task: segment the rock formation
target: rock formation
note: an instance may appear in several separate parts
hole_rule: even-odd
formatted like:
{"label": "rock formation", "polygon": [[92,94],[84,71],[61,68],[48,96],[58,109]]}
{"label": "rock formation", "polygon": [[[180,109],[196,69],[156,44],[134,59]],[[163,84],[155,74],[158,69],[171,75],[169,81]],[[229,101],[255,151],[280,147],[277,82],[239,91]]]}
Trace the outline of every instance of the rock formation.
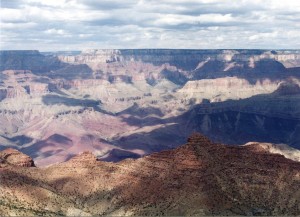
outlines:
{"label": "rock formation", "polygon": [[260,151],[265,152],[279,154],[284,156],[285,158],[300,162],[300,151],[284,144],[280,144],[264,143],[252,142],[248,142],[250,143],[245,144],[245,146],[248,146],[254,149],[258,152]]}
{"label": "rock formation", "polygon": [[225,77],[223,78],[209,79],[205,79],[193,81],[188,81],[177,93],[183,94],[182,98],[191,98],[204,99],[202,98],[210,99],[210,101],[224,101],[227,99],[239,99],[248,98],[255,95],[262,94],[271,93],[278,89],[279,81],[272,82],[268,79],[262,80],[258,80],[255,84],[251,84],[250,82],[245,79],[234,77]]}
{"label": "rock formation", "polygon": [[0,214],[5,216],[26,215],[65,215],[69,216],[114,215],[183,215],[193,215],[197,216],[210,215],[300,215],[299,197],[300,173],[300,163],[286,158],[279,154],[270,153],[268,149],[259,149],[253,143],[245,146],[231,146],[213,143],[207,138],[199,134],[194,134],[188,139],[188,143],[173,150],[159,152],[134,160],[125,160],[118,163],[112,163],[97,161],[89,152],[85,152],[69,161],[45,168],[23,168],[12,165],[0,164],[1,175]]}
{"label": "rock formation", "polygon": [[97,159],[96,158],[92,153],[93,152],[87,151],[85,151],[70,159],[67,163],[73,166],[78,167],[78,166],[80,167],[84,165],[84,166],[88,165],[92,165],[95,164]]}
{"label": "rock formation", "polygon": [[14,149],[10,148],[9,148],[0,152],[0,158],[2,163],[11,165],[15,166],[26,167],[34,167],[34,163],[31,157],[28,156]]}

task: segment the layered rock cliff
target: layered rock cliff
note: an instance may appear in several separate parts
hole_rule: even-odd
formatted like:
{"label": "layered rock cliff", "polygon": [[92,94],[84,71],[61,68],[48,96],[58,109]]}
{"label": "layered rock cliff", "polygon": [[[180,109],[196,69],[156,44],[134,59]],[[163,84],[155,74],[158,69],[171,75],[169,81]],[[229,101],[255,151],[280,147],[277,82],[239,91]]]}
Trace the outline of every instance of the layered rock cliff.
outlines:
{"label": "layered rock cliff", "polygon": [[17,148],[34,157],[37,165],[47,165],[66,160],[84,150],[88,150],[109,161],[116,161],[128,157],[136,157],[158,151],[172,148],[182,143],[191,132],[196,129],[216,140],[232,144],[242,144],[252,141],[284,143],[298,148],[300,143],[299,102],[299,83],[300,73],[297,64],[299,51],[295,50],[278,51],[264,50],[183,50],[151,49],[129,50],[92,50],[80,52],[64,52],[42,53],[35,51],[0,51],[0,149],[11,147]]}
{"label": "layered rock cliff", "polygon": [[31,71],[27,70],[5,70],[1,72],[0,73],[0,74],[4,75],[6,79],[3,79],[2,84],[0,87],[0,100],[7,98],[16,98],[30,96],[34,97],[39,96],[41,96],[50,92],[48,86],[49,88],[49,84],[42,82],[38,82],[38,76],[34,75]]}
{"label": "layered rock cliff", "polygon": [[41,73],[49,72],[49,71],[58,69],[64,66],[65,64],[60,62],[56,57],[46,56],[42,55],[39,51],[35,50],[18,50],[14,51],[0,51],[0,71],[7,70],[30,70],[34,72]]}
{"label": "layered rock cliff", "polygon": [[187,98],[208,99],[213,102],[214,101],[224,101],[227,99],[241,99],[250,97],[255,95],[262,94],[266,94],[274,92],[280,86],[280,81],[273,81],[273,82],[268,79],[262,80],[258,80],[255,84],[251,84],[250,82],[245,79],[234,77],[224,77],[226,78],[206,79],[199,80],[193,81],[189,81],[177,92],[183,95],[182,98]]}
{"label": "layered rock cliff", "polygon": [[103,63],[120,62],[139,61],[152,63],[156,65],[166,63],[177,65],[184,69],[194,69],[203,61],[211,60],[212,61],[225,61],[223,62],[238,61],[249,62],[250,66],[255,62],[264,59],[273,59],[277,61],[287,62],[290,61],[298,61],[300,58],[300,54],[297,50],[285,51],[252,50],[182,50],[160,49],[148,49],[126,50],[122,49],[118,50],[110,50],[100,49],[98,50],[87,50],[76,56],[59,56],[60,60],[71,63],[85,63],[87,64],[92,62]]}
{"label": "layered rock cliff", "polygon": [[[254,68],[258,68],[265,65],[273,66],[272,71],[282,70],[285,68],[281,65],[275,63],[277,61],[283,64],[287,67],[300,67],[300,54],[297,50],[289,51],[278,51],[256,50],[179,50],[157,49],[139,49],[137,50],[89,50],[83,51],[80,55],[72,56],[59,56],[60,60],[68,63],[87,64],[94,68],[100,68],[105,63],[121,63],[126,64],[132,62],[139,62],[150,63],[154,65],[162,65],[167,63],[180,69],[189,71],[194,70],[201,71],[200,69],[206,65],[213,63],[216,70],[221,71],[225,71],[246,69],[248,71]],[[209,70],[206,66],[205,70]]]}

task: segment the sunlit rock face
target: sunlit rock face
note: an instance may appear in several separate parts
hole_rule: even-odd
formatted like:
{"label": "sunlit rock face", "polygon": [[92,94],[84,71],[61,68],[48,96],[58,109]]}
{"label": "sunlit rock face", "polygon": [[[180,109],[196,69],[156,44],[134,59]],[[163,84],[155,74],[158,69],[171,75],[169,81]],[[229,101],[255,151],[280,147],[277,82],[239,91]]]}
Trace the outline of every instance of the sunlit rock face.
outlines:
{"label": "sunlit rock face", "polygon": [[19,167],[34,167],[34,162],[31,157],[28,156],[14,149],[10,148],[9,148],[0,152],[0,155],[1,163]]}
{"label": "sunlit rock face", "polygon": [[176,147],[184,142],[189,134],[197,129],[215,141],[239,145],[252,141],[280,143],[299,148],[300,140],[299,60],[300,51],[294,50],[279,51],[265,50],[179,50],[157,49],[137,49],[103,50],[99,49],[76,52],[41,53],[37,51],[0,51],[0,150],[12,147],[32,156],[39,167],[65,161],[85,150],[89,151],[107,161],[117,161],[126,158],[136,158],[155,152]]}
{"label": "sunlit rock face", "polygon": [[[2,216],[62,215],[71,216],[119,215],[126,216],[165,215],[169,216],[182,215],[208,216],[241,215],[277,216],[288,215],[296,216],[300,214],[299,200],[300,170],[300,162],[289,159],[295,157],[290,155],[292,149],[286,146],[261,143],[249,143],[243,146],[231,146],[213,142],[208,138],[200,134],[195,133],[188,138],[188,142],[175,149],[152,154],[135,160],[125,160],[117,163],[101,162],[91,152],[85,151],[65,162],[43,168],[22,167],[4,162],[0,162],[0,191],[1,207],[0,212]],[[3,157],[4,150],[0,154]]]}
{"label": "sunlit rock face", "polygon": [[274,92],[278,87],[281,81],[272,81],[268,79],[261,80],[257,80],[256,83],[252,84],[245,79],[236,77],[223,77],[225,78],[207,79],[188,81],[177,93],[182,94],[182,98],[186,97],[187,98],[195,98],[199,99],[203,98],[210,99],[210,101],[223,101],[227,99],[242,99],[250,97],[256,95],[264,93],[270,93]]}
{"label": "sunlit rock face", "polygon": [[202,61],[212,61],[235,62],[233,61],[242,62],[247,62],[252,64],[261,60],[273,60],[285,62],[292,62],[300,59],[300,52],[296,50],[288,51],[278,51],[256,50],[185,50],[151,49],[146,49],[126,50],[122,49],[118,50],[98,50],[84,50],[81,54],[74,56],[59,56],[59,59],[71,63],[101,63],[139,61],[152,63],[156,65],[167,63],[169,63],[176,66],[175,61],[180,68],[189,67],[190,69],[194,69],[202,63]]}

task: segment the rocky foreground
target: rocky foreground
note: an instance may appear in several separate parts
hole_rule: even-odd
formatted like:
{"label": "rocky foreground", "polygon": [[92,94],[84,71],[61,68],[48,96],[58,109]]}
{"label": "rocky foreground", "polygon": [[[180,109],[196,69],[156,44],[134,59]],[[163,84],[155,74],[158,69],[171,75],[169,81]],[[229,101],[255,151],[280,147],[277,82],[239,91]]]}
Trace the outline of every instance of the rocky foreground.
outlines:
{"label": "rocky foreground", "polygon": [[[124,160],[118,163],[113,163],[98,161],[94,155],[89,152],[84,152],[68,161],[45,168],[35,168],[31,158],[25,156],[21,153],[10,149],[0,152],[1,161],[0,168],[0,216],[58,215],[79,216],[102,215],[232,215],[300,215],[300,163],[286,158],[282,155],[272,153],[276,147],[269,144],[250,143],[244,146],[228,146],[213,143],[205,137],[199,134],[194,134],[189,138],[187,143],[175,149],[152,154],[136,160]],[[22,162],[14,160],[19,157],[23,155]],[[285,153],[283,147],[280,153]]]}

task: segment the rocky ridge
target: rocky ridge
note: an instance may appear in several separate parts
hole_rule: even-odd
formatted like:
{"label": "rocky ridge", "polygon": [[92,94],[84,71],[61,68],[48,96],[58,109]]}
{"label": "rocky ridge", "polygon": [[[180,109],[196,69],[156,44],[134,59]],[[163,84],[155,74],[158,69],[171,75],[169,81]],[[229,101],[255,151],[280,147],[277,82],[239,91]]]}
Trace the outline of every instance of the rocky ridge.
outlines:
{"label": "rocky ridge", "polygon": [[66,162],[45,168],[27,168],[1,164],[1,193],[1,215],[47,215],[51,216],[60,215],[74,216],[109,215],[246,215],[299,215],[300,211],[299,201],[300,163],[290,160],[279,154],[274,154],[266,150],[258,149],[251,144],[244,146],[229,146],[213,143],[207,138],[199,134],[194,134],[188,139],[188,143],[175,149],[152,154],[136,160],[125,160],[118,163],[110,163],[97,161],[90,153],[86,152]]}
{"label": "rocky ridge", "polygon": [[[229,62],[233,60],[249,62],[249,67],[253,66],[253,63],[263,59],[273,59],[277,61],[282,61],[283,63],[290,62],[299,62],[300,58],[300,53],[297,51],[279,51],[257,50],[188,50],[154,49],[142,49],[132,50],[120,49],[118,50],[92,49],[83,51],[82,53],[76,56],[59,56],[59,59],[65,62],[74,63],[83,63],[88,64],[93,62],[100,63],[123,62],[137,61],[146,62],[151,62],[155,64],[160,64],[168,62],[170,63],[174,63],[178,60],[187,64],[185,64],[190,69],[194,69],[198,67],[203,63],[207,61],[224,61]],[[199,61],[198,64],[194,65],[196,67],[192,67],[188,64],[197,63],[193,61]]]}
{"label": "rocky ridge", "polygon": [[286,158],[291,159],[291,160],[300,162],[300,151],[289,146],[284,144],[280,144],[264,143],[250,142],[246,144],[245,145],[257,150],[257,151],[261,151],[271,153],[283,155]]}

